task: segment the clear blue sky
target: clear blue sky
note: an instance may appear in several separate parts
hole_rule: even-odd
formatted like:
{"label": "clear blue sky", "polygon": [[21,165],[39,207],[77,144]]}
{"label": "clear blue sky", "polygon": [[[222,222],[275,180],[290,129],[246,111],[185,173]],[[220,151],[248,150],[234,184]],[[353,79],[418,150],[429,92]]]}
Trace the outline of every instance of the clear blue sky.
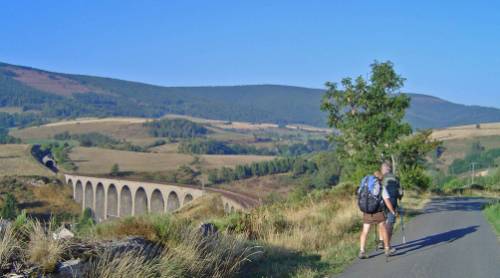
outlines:
{"label": "clear blue sky", "polygon": [[376,59],[393,61],[398,71],[407,79],[405,91],[431,94],[456,102],[500,107],[500,5],[479,1],[209,1],[17,1],[3,1],[0,5],[0,61],[42,68],[55,71],[106,76],[164,85],[220,85],[276,83],[322,88],[325,81],[337,81],[346,76],[366,75],[370,63]]}

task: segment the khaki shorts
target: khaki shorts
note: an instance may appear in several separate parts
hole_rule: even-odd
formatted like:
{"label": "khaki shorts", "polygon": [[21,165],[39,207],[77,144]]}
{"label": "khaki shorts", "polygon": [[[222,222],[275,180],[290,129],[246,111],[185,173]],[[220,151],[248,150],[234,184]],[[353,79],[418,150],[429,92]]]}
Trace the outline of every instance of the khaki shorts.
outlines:
{"label": "khaki shorts", "polygon": [[378,224],[383,222],[387,219],[386,218],[383,212],[378,212],[373,214],[365,213],[363,215],[363,223],[366,224]]}

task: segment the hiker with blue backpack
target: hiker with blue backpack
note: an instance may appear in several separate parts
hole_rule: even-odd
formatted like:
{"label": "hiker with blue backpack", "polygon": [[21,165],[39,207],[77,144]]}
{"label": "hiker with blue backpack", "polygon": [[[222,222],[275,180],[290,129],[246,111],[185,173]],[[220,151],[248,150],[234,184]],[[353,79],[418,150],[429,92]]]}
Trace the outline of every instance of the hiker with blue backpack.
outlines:
{"label": "hiker with blue backpack", "polygon": [[364,259],[368,258],[365,251],[366,241],[371,225],[378,225],[379,234],[382,235],[384,247],[384,252],[387,257],[392,256],[396,250],[390,247],[390,242],[388,233],[385,225],[386,217],[384,213],[384,208],[386,208],[392,216],[396,217],[396,212],[390,201],[390,196],[386,189],[382,185],[383,175],[379,170],[372,175],[364,177],[358,189],[358,205],[363,214],[363,225],[360,237],[360,247],[359,258]]}

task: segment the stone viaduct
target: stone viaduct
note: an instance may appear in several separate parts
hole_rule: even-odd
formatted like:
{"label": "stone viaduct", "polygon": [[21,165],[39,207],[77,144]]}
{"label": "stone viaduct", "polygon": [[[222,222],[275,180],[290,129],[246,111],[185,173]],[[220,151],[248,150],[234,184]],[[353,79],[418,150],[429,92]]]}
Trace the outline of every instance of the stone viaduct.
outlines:
{"label": "stone viaduct", "polygon": [[230,212],[238,210],[245,210],[256,205],[256,201],[245,196],[231,192],[215,189],[208,189],[204,191],[200,188],[192,186],[185,186],[146,182],[104,178],[65,174],[65,180],[68,185],[73,186],[73,199],[82,205],[82,211],[86,208],[90,208],[95,218],[98,222],[112,218],[140,215],[150,213],[165,213],[172,212],[185,205],[195,199],[200,197],[208,192],[220,194],[223,207],[226,212]]}

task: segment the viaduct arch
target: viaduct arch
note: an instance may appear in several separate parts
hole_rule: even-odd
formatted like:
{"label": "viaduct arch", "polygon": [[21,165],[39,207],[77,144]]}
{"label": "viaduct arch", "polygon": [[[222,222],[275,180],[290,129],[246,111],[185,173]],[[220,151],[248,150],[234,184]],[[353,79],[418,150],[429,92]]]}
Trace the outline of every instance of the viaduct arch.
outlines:
{"label": "viaduct arch", "polygon": [[[82,211],[86,208],[90,208],[95,218],[98,222],[113,218],[140,215],[150,213],[167,213],[172,212],[200,197],[204,194],[203,190],[199,188],[191,186],[183,186],[146,182],[74,175],[65,174],[65,182],[73,188],[73,197],[75,201],[82,205]],[[206,189],[206,192],[220,194],[223,203],[222,205],[227,213],[239,210],[243,210],[256,205],[256,201],[240,195],[217,189]]]}

